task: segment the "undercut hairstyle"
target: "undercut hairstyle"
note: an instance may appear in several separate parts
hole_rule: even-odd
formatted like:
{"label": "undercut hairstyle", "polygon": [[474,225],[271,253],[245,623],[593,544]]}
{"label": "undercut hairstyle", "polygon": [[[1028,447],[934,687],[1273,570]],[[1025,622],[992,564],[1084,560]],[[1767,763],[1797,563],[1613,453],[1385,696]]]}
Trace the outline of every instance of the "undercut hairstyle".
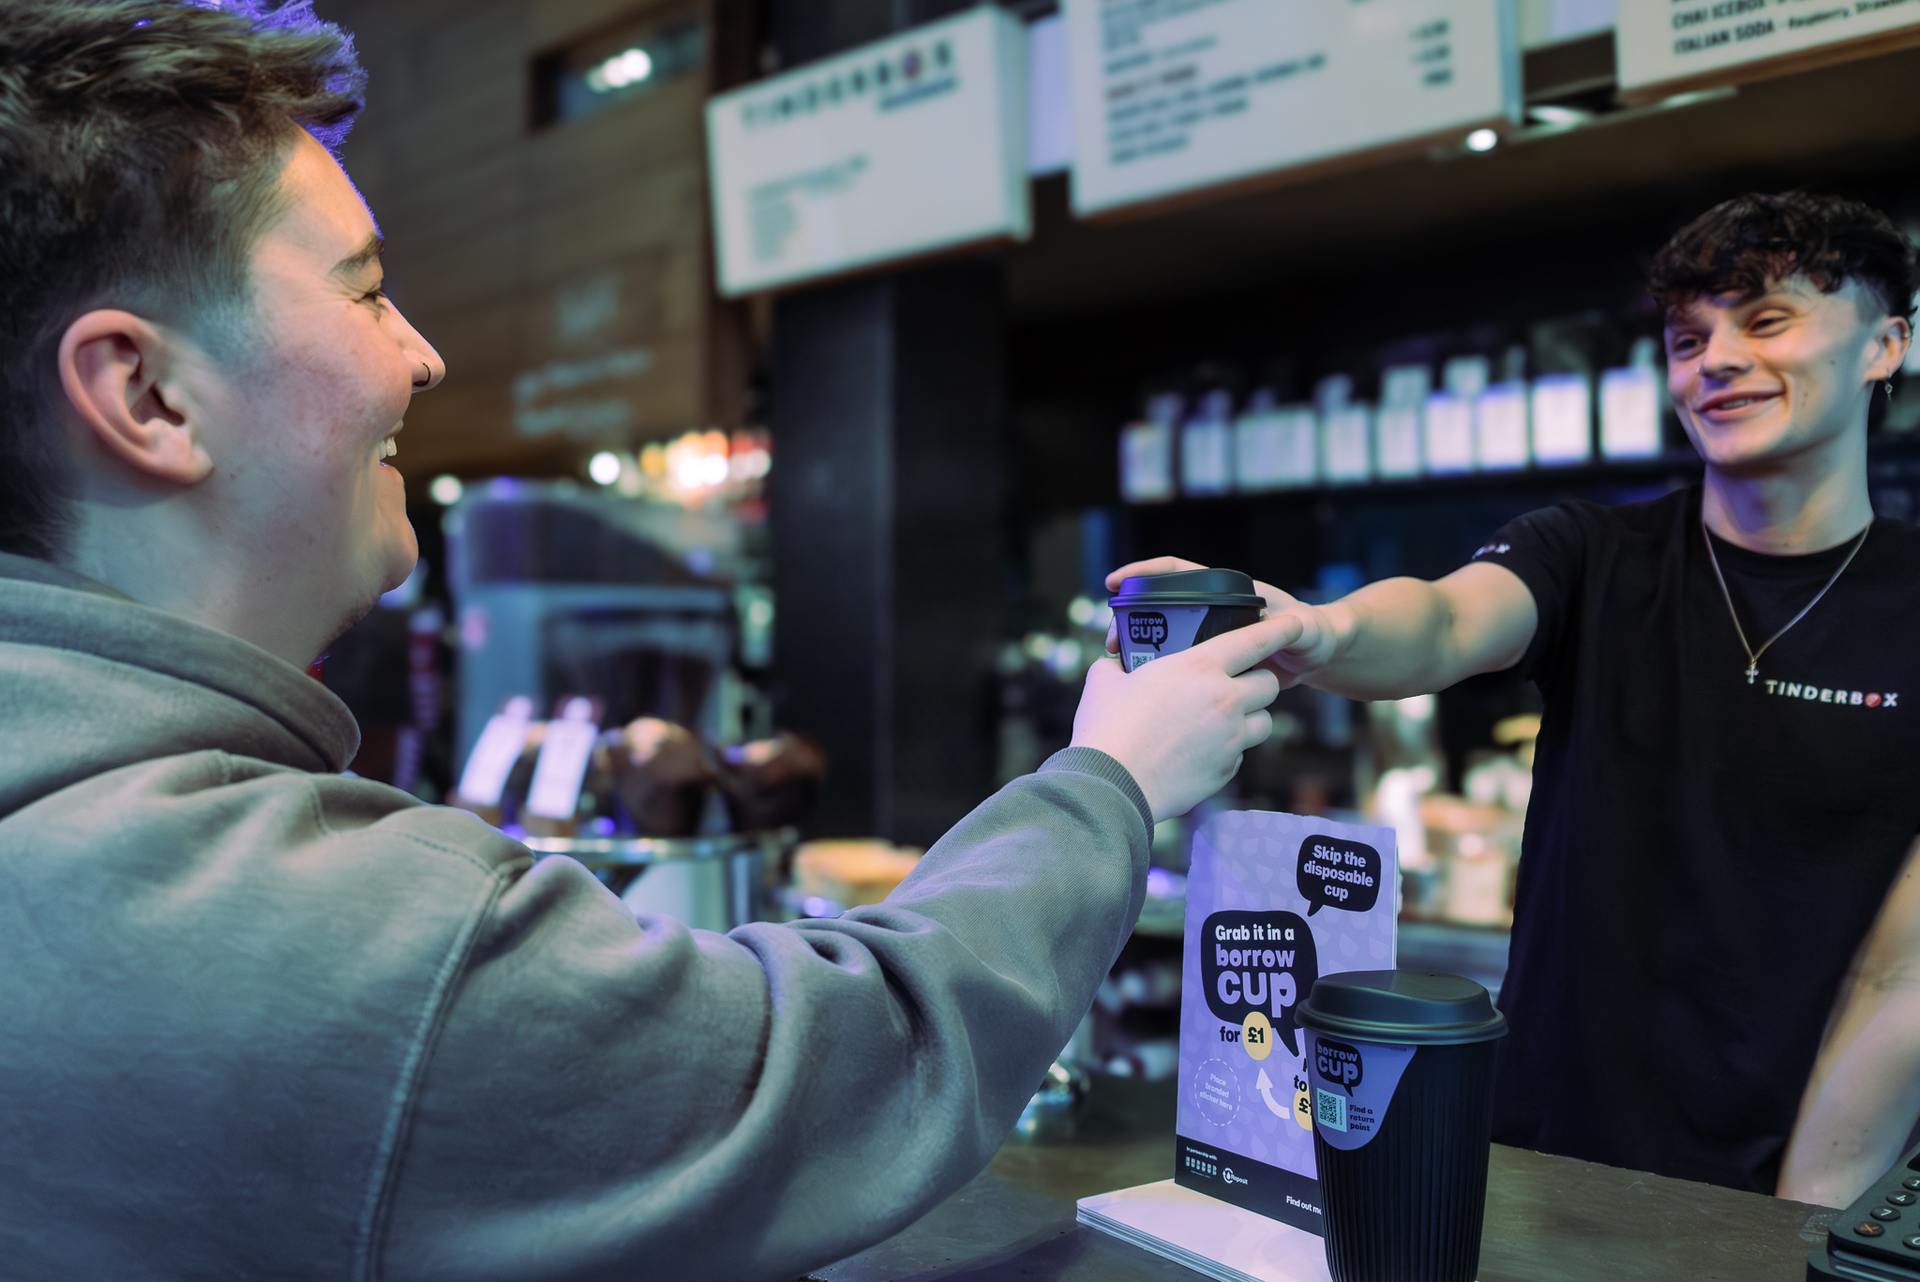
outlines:
{"label": "undercut hairstyle", "polygon": [[364,77],[349,36],[315,16],[307,0],[3,0],[0,4],[0,551],[57,560],[70,532],[71,464],[61,434],[56,354],[66,327],[86,311],[113,306],[186,331],[217,349],[242,332],[252,304],[249,258],[259,235],[281,211],[278,178],[300,129],[336,150],[363,104]]}
{"label": "undercut hairstyle", "polygon": [[1649,275],[1649,294],[1668,313],[1700,298],[1729,293],[1745,298],[1757,297],[1779,281],[1797,275],[1826,293],[1834,293],[1850,281],[1870,293],[1886,315],[1913,320],[1917,287],[1915,246],[1883,212],[1863,203],[1835,196],[1792,192],[1773,195],[1750,194],[1719,203],[1677,233],[1654,258]]}

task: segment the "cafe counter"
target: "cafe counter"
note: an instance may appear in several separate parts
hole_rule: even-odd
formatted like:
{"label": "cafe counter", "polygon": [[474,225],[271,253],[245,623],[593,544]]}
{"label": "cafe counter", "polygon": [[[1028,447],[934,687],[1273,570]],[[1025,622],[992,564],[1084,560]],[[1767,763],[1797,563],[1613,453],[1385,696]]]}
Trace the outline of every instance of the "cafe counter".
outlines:
{"label": "cafe counter", "polygon": [[[1190,1282],[1200,1275],[1075,1222],[1077,1198],[1171,1177],[1174,1103],[1172,1084],[1103,1079],[1095,1083],[1084,1110],[1066,1134],[1009,1138],[986,1171],[899,1235],[861,1254],[808,1275],[809,1282],[1163,1282]],[[1492,1154],[1479,1282],[1804,1282],[1808,1249],[1822,1240],[1833,1210],[1495,1145]],[[937,1143],[939,1138],[914,1136],[902,1142]]]}

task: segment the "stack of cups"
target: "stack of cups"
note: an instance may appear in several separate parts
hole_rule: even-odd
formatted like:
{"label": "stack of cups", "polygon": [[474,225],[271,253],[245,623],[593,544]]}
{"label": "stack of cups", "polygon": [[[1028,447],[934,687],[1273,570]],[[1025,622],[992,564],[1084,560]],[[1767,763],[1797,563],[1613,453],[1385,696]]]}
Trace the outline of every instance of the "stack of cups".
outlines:
{"label": "stack of cups", "polygon": [[1506,1033],[1506,1023],[1481,985],[1457,976],[1404,971],[1369,971],[1322,976],[1299,1008],[1314,1115],[1314,1145],[1323,1201],[1326,1254],[1333,1282],[1473,1282],[1478,1266],[1489,1154],[1495,1041]]}

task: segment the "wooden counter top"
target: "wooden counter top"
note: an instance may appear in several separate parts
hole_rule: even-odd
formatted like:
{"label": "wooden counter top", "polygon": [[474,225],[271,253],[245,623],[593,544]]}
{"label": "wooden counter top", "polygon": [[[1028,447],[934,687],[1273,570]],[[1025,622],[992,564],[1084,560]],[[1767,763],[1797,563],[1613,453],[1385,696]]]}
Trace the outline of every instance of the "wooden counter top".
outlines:
{"label": "wooden counter top", "polygon": [[[1479,1282],[1804,1282],[1807,1250],[1822,1238],[1833,1211],[1762,1196],[1497,1146],[1493,1150]],[[1077,1197],[1170,1177],[1173,1159],[1171,1087],[1101,1080],[1073,1136],[1049,1142],[1010,1138],[984,1173],[899,1235],[861,1254],[809,1275],[810,1282],[1003,1282],[1189,1282],[1199,1275],[1075,1223]]]}

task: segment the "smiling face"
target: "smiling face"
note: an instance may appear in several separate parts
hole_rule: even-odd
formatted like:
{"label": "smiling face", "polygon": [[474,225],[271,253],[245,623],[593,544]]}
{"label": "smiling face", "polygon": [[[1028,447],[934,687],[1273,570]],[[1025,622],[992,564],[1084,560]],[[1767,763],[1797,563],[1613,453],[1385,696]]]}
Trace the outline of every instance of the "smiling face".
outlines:
{"label": "smiling face", "polygon": [[249,540],[261,589],[289,607],[322,613],[336,635],[411,572],[418,549],[406,512],[403,478],[385,458],[413,393],[436,384],[445,373],[439,355],[383,295],[378,231],[362,198],[328,152],[303,132],[292,147],[279,183],[284,210],[259,237],[252,256],[253,305],[236,366],[215,371],[217,404],[204,422],[214,468],[211,512],[221,538]]}
{"label": "smiling face", "polygon": [[1697,298],[1671,308],[1665,333],[1669,389],[1674,407],[1696,450],[1710,467],[1731,475],[1781,469],[1815,458],[1853,433],[1863,433],[1873,388],[1896,369],[1905,344],[1905,320],[1887,315],[1870,292],[1849,281],[1829,294],[1803,277],[1774,281],[1758,297],[1727,293]]}

